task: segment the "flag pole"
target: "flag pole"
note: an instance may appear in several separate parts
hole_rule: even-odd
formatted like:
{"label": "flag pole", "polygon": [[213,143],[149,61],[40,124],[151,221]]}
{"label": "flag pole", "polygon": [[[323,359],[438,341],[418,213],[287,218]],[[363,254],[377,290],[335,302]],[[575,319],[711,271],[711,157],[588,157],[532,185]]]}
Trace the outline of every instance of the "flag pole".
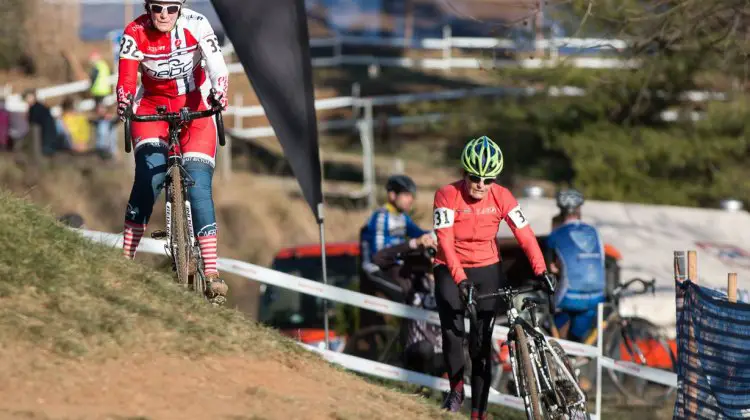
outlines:
{"label": "flag pole", "polygon": [[[324,208],[323,203],[318,203],[317,208],[320,240],[321,260],[323,284],[328,284],[327,275],[327,266],[325,233],[324,222]],[[327,299],[323,298],[324,333],[325,335],[325,349],[330,351],[329,334],[329,323]]]}

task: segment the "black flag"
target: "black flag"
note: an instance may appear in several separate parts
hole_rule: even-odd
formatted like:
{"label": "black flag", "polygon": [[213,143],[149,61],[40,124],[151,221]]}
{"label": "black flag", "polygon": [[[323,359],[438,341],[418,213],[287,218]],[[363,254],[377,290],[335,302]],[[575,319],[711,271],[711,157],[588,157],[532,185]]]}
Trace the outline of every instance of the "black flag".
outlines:
{"label": "black flag", "polygon": [[255,91],[278,138],[305,197],[317,220],[321,221],[318,206],[322,199],[317,123],[314,105],[314,95],[307,20],[304,0],[212,0],[216,12]]}

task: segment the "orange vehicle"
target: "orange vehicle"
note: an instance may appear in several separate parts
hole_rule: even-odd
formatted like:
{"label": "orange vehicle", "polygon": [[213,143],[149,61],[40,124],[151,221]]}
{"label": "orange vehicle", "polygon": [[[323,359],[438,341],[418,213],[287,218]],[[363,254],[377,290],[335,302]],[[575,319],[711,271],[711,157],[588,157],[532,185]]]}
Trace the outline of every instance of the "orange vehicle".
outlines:
{"label": "orange vehicle", "polygon": [[[259,316],[260,321],[280,330],[282,334],[295,338],[305,343],[322,346],[324,341],[323,312],[322,299],[274,286],[262,285],[261,290]],[[326,245],[328,280],[329,284],[352,290],[359,290],[359,244],[356,240],[349,242],[330,243]],[[277,253],[272,264],[272,269],[316,281],[322,282],[320,244],[309,244],[285,248]],[[503,261],[503,267],[509,279],[527,279],[532,277],[531,268],[522,250],[518,245],[514,238],[502,238],[498,241]],[[334,333],[340,321],[336,318],[341,313],[336,302],[328,301],[330,327],[329,336],[332,350],[342,351],[347,338]],[[608,285],[615,285],[619,283],[619,266],[620,254],[613,246],[605,245]],[[546,235],[536,236],[544,253],[546,249]]]}
{"label": "orange vehicle", "polygon": [[[259,321],[278,329],[283,334],[307,344],[323,347],[325,338],[322,299],[275,286],[262,285],[259,306]],[[327,263],[327,275],[329,284],[339,287],[350,289],[358,284],[359,246],[358,241],[338,243],[330,243],[326,245]],[[275,256],[271,268],[275,270],[312,280],[322,282],[321,254],[319,244],[312,244],[281,249]],[[329,300],[329,340],[332,351],[343,351],[347,339],[335,333],[338,322],[338,303]]]}

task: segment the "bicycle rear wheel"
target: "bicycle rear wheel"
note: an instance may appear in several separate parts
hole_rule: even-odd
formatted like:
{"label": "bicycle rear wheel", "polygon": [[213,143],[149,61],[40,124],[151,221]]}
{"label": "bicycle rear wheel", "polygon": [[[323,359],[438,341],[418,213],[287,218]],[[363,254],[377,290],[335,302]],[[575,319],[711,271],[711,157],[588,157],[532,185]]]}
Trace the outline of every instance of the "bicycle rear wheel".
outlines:
{"label": "bicycle rear wheel", "polygon": [[[605,337],[604,351],[606,356],[616,360],[623,360],[642,365],[675,371],[675,355],[668,343],[661,334],[657,326],[649,321],[642,318],[633,317],[622,320],[618,319],[610,324],[613,328]],[[629,399],[648,404],[656,405],[661,404],[675,392],[675,388],[651,382],[645,379],[608,369],[608,376],[620,393]]]}
{"label": "bicycle rear wheel", "polygon": [[556,340],[549,339],[548,343],[551,349],[563,363],[563,367],[556,363],[548,348],[547,350],[547,359],[550,365],[550,375],[562,404],[570,411],[569,420],[586,420],[591,418],[587,410],[585,396],[582,403],[572,406],[581,398],[575,387],[570,381],[562,370],[563,369],[569,373],[576,382],[578,378],[574,370],[570,359]]}
{"label": "bicycle rear wheel", "polygon": [[402,358],[403,350],[399,342],[400,334],[400,330],[395,327],[387,325],[367,327],[358,331],[348,338],[343,353],[399,367],[403,365]]}
{"label": "bicycle rear wheel", "polygon": [[183,177],[179,165],[173,165],[171,169],[169,189],[170,189],[171,209],[171,222],[173,225],[171,229],[172,235],[171,242],[173,257],[177,274],[177,283],[187,286],[189,281],[189,265],[191,249],[190,239],[188,233],[187,219],[183,186]]}

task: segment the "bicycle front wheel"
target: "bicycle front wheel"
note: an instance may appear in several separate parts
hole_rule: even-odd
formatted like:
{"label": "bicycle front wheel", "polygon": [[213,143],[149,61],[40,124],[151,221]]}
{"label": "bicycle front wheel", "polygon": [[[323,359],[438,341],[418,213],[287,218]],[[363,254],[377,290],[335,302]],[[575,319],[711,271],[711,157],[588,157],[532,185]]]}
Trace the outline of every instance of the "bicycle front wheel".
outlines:
{"label": "bicycle front wheel", "polygon": [[177,282],[182,285],[188,285],[189,277],[189,263],[191,247],[190,240],[188,233],[187,217],[183,187],[183,179],[182,174],[178,165],[171,166],[170,182],[171,212],[172,233],[171,244],[173,257],[177,274]]}
{"label": "bicycle front wheel", "polygon": [[545,419],[540,402],[540,397],[535,374],[534,364],[530,356],[528,339],[523,329],[520,325],[515,325],[514,329],[516,336],[515,342],[518,352],[517,351],[519,370],[519,375],[521,382],[520,392],[519,395],[523,398],[526,410],[528,420],[543,420]]}

